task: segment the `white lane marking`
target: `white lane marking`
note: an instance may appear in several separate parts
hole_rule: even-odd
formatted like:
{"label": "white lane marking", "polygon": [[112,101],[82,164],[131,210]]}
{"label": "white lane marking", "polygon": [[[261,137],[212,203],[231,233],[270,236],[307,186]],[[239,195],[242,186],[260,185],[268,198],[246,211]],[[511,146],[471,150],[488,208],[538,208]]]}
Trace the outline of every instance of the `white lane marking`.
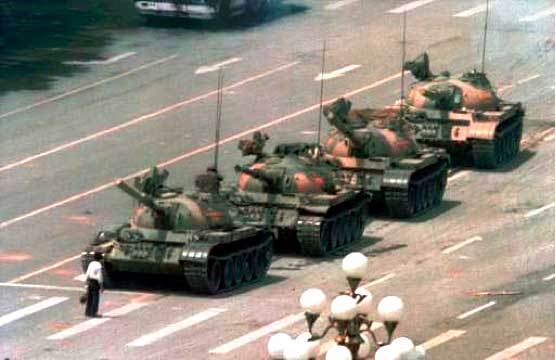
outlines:
{"label": "white lane marking", "polygon": [[[57,202],[11,219],[0,223],[0,229],[42,213],[102,191],[115,185],[117,181],[115,180],[84,192],[69,197]],[[275,119],[263,124],[235,134],[220,141],[220,145],[242,138],[255,132],[266,129],[320,108],[321,104],[318,103],[279,118]],[[164,167],[210,150],[214,148],[215,144],[213,143],[193,150],[161,163],[157,164],[158,167]],[[338,96],[348,98],[363,92],[368,91],[400,77],[400,73],[389,76],[385,78],[365,86]],[[148,172],[151,168],[147,168],[136,172],[136,173],[126,176],[124,180],[130,179]],[[338,98],[336,97],[323,102],[324,105],[330,104]]]}
{"label": "white lane marking", "polygon": [[556,205],[555,204],[554,202],[550,204],[549,204],[534,210],[532,210],[528,212],[524,215],[526,219],[527,218],[532,217],[540,214],[543,212],[552,208]]}
{"label": "white lane marking", "polygon": [[40,269],[32,272],[28,274],[15,278],[7,282],[10,283],[14,283],[22,281],[26,279],[44,272],[46,272],[70,262],[80,258],[81,256],[80,254],[65,259],[58,262],[54,264]]}
{"label": "white lane marking", "polygon": [[304,312],[287,316],[279,320],[233,340],[210,350],[209,353],[214,354],[226,354],[232,351],[256,340],[271,333],[281,330],[283,328],[305,319]]}
{"label": "white lane marking", "polygon": [[555,10],[554,8],[550,8],[528,16],[520,18],[518,22],[532,22],[537,20],[554,14]]}
{"label": "white lane marking", "polygon": [[69,299],[66,297],[52,297],[38,303],[31,305],[0,317],[0,327],[40,311],[56,305]]}
{"label": "white lane marking", "polygon": [[435,1],[437,0],[417,0],[408,3],[397,8],[392,9],[387,12],[391,13],[395,13],[397,14],[401,13],[408,12],[422,6],[426,5]]}
{"label": "white lane marking", "polygon": [[307,130],[305,131],[301,131],[300,134],[305,135],[314,135],[318,132],[314,130]]}
{"label": "white lane marking", "polygon": [[477,307],[458,316],[456,318],[461,320],[473,315],[492,306],[493,306],[497,303],[494,301],[490,301],[490,302],[481,306]]}
{"label": "white lane marking", "polygon": [[397,275],[394,273],[390,273],[366,284],[360,287],[367,288],[371,287],[373,286],[387,281],[395,277]]}
{"label": "white lane marking", "polygon": [[327,10],[335,10],[350,4],[360,1],[361,0],[342,0],[326,5],[325,8]]}
{"label": "white lane marking", "polygon": [[211,308],[180,321],[167,326],[159,330],[145,335],[127,344],[128,347],[141,347],[149,345],[161,339],[174,333],[193,326],[208,320],[228,310],[225,309],[216,308]]}
{"label": "white lane marking", "polygon": [[540,74],[536,74],[522,79],[520,80],[518,80],[517,84],[520,85],[533,80],[541,77],[541,75]]}
{"label": "white lane marking", "polygon": [[505,360],[509,359],[518,354],[530,348],[538,345],[542,343],[548,339],[545,337],[529,337],[521,342],[506,349],[502,351],[488,357],[484,360]]}
{"label": "white lane marking", "polygon": [[202,66],[198,68],[195,72],[196,75],[217,71],[221,68],[227,65],[233,64],[234,63],[239,62],[243,59],[236,57],[235,57],[215,64],[206,66]]}
{"label": "white lane marking", "polygon": [[447,248],[442,251],[443,254],[449,254],[456,251],[457,250],[474,242],[483,240],[483,238],[479,236],[475,236],[468,239],[457,244]]}
{"label": "white lane marking", "polygon": [[552,274],[547,276],[543,278],[543,281],[549,281],[554,279],[555,278],[555,274],[554,273]]}
{"label": "white lane marking", "polygon": [[28,105],[15,109],[3,114],[0,114],[0,119],[11,115],[29,110],[39,106],[47,104],[64,98],[69,96],[101,85],[121,78],[156,65],[162,64],[175,58],[179,55],[175,54],[170,56],[157,60],[153,62],[142,65],[138,67],[114,76],[107,78],[101,80],[85,86],[77,88],[53,97]]}
{"label": "white lane marking", "polygon": [[[0,167],[0,172],[8,170],[12,168],[17,167],[32,161],[90,141],[109,134],[153,118],[187,105],[210,97],[217,94],[217,89],[204,94],[191,98],[185,100],[168,106],[151,113],[140,116],[129,121],[107,129],[91,134],[87,136],[61,145],[41,153],[36,154],[10,164]],[[225,87],[221,90],[226,91],[260,79],[291,67],[300,62],[292,62],[248,78]]]}
{"label": "white lane marking", "polygon": [[[49,285],[35,284],[2,282],[0,283],[0,287],[23,288],[37,289],[44,290],[68,291],[75,292],[84,292],[84,287],[79,287],[59,286]],[[129,295],[147,295],[148,293],[139,292],[135,291],[115,290],[105,290],[106,293],[122,294]]]}
{"label": "white lane marking", "polygon": [[104,60],[79,61],[69,61],[63,62],[63,64],[70,65],[107,65],[112,64],[129,57],[137,54],[135,53],[137,52],[127,52],[122,54],[114,56],[108,59]]}
{"label": "white lane marking", "polygon": [[352,64],[347,66],[346,66],[328,73],[320,73],[315,77],[314,81],[329,80],[335,78],[344,76],[345,74],[354,70],[362,66],[357,64]]}
{"label": "white lane marking", "polygon": [[465,334],[467,332],[463,330],[453,330],[453,329],[445,332],[433,338],[428,340],[420,345],[421,346],[426,350],[429,350],[433,348],[449,341],[453,339],[461,336]]}
{"label": "white lane marking", "polygon": [[141,308],[149,304],[150,303],[144,302],[132,302],[121,307],[110,311],[104,314],[102,318],[94,318],[80,323],[72,327],[63,330],[47,337],[48,340],[62,340],[71,337],[89,330],[104,323],[108,321],[113,317],[117,317],[122,316]]}
{"label": "white lane marking", "polygon": [[482,4],[477,6],[476,6],[467,10],[459,12],[453,15],[455,17],[470,17],[479,13],[487,11],[486,10],[486,4]]}
{"label": "white lane marking", "polygon": [[543,139],[543,141],[547,141],[546,142],[554,140],[555,136],[555,134],[552,134]]}
{"label": "white lane marking", "polygon": [[466,170],[467,171],[460,171],[453,175],[448,178],[448,182],[451,182],[468,175],[470,172]]}
{"label": "white lane marking", "polygon": [[86,280],[86,274],[82,274],[75,276],[73,279],[73,280],[83,282]]}

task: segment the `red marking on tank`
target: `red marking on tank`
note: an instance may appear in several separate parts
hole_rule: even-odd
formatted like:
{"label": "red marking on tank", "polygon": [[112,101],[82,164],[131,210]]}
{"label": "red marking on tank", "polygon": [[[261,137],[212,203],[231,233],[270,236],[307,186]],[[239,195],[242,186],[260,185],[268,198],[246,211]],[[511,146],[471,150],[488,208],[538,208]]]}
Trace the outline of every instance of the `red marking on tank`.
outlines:
{"label": "red marking on tank", "polygon": [[[244,192],[247,188],[248,183],[252,178],[248,174],[242,173],[239,175],[238,182],[238,186],[240,190],[244,190]],[[264,168],[265,164],[263,163],[256,163],[251,166],[250,165],[250,169],[259,169]]]}
{"label": "red marking on tank", "polygon": [[316,175],[313,179],[314,184],[321,190],[325,183],[325,180],[321,177],[322,176]]}
{"label": "red marking on tank", "polygon": [[210,218],[214,220],[219,220],[225,215],[221,212],[217,211],[210,211],[205,214]]}
{"label": "red marking on tank", "polygon": [[23,261],[27,260],[31,258],[31,255],[23,253],[0,253],[0,261],[5,261],[12,262]]}
{"label": "red marking on tank", "polygon": [[337,156],[341,156],[345,157],[349,156],[349,148],[348,141],[344,139],[341,140],[337,142],[332,151],[332,155]]}

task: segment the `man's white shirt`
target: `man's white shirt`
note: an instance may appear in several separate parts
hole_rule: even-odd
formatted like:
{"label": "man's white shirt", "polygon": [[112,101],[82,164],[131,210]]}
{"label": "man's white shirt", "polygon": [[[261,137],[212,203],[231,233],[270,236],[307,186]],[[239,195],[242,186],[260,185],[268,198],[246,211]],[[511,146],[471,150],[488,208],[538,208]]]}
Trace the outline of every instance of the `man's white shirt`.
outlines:
{"label": "man's white shirt", "polygon": [[86,273],[86,278],[96,280],[101,284],[103,283],[102,270],[102,266],[100,262],[96,261],[91,261],[88,266]]}

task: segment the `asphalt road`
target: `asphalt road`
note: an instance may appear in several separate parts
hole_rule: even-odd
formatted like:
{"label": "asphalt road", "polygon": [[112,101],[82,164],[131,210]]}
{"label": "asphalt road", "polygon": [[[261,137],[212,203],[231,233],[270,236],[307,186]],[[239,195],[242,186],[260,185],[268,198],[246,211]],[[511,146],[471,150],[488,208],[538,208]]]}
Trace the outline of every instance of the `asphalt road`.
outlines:
{"label": "asphalt road", "polygon": [[[377,299],[387,295],[402,295],[408,309],[397,333],[414,339],[416,343],[438,340],[429,350],[430,359],[483,359],[527,340],[518,359],[553,359],[554,355],[554,19],[551,1],[493,3],[485,69],[504,99],[523,102],[528,107],[521,153],[510,165],[492,172],[461,168],[453,172],[443,206],[405,223],[375,218],[367,228],[365,239],[346,251],[318,260],[288,255],[277,256],[265,282],[214,298],[195,296],[169,285],[136,283],[104,294],[101,311],[106,316],[96,322],[86,322],[77,300],[82,283],[73,278],[81,273],[76,256],[103,224],[125,222],[133,202],[113,186],[113,179],[132,175],[155,164],[168,165],[171,184],[191,186],[193,174],[202,171],[212,158],[216,79],[215,64],[226,62],[220,171],[232,182],[233,164],[243,162],[235,143],[260,127],[271,135],[270,146],[282,141],[315,140],[320,84],[314,79],[320,71],[323,39],[327,42],[326,69],[328,73],[351,65],[354,70],[325,82],[325,100],[348,94],[356,107],[387,105],[399,96],[400,33],[401,15],[389,12],[408,1],[344,1],[294,0],[281,2],[265,22],[245,27],[220,28],[209,25],[142,26],[113,32],[100,57],[80,59],[79,72],[53,82],[47,90],[6,92],[0,99],[0,355],[14,359],[174,359],[264,359],[265,344],[272,331],[301,332],[303,324],[297,302],[302,290],[316,285],[332,295],[344,285],[338,263],[348,251],[361,251],[371,256],[370,288]],[[434,72],[448,69],[456,74],[480,66],[483,13],[471,11],[482,1],[439,0],[411,2],[417,6],[407,13],[408,58],[428,50]],[[453,251],[451,247],[474,237],[481,238]],[[208,318],[191,326],[187,319],[194,316]],[[159,338],[151,334],[161,329],[172,333]]]}

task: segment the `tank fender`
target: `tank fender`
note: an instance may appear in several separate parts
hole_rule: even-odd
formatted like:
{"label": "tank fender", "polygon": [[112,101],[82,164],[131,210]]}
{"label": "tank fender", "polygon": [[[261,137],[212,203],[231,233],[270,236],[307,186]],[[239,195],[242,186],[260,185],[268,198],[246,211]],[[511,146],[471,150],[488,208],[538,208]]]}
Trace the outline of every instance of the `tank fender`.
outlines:
{"label": "tank fender", "polygon": [[204,263],[208,261],[208,257],[212,248],[216,245],[210,242],[198,241],[194,241],[184,245],[180,257],[180,261],[186,261],[190,263]]}
{"label": "tank fender", "polygon": [[486,140],[493,139],[495,136],[496,128],[499,122],[491,121],[486,122],[476,122],[472,123],[468,131],[468,139],[482,139]]}
{"label": "tank fender", "polygon": [[402,169],[393,169],[389,170],[386,170],[383,177],[382,182],[382,188],[391,188],[404,189],[408,188],[410,178],[413,172],[412,170]]}

